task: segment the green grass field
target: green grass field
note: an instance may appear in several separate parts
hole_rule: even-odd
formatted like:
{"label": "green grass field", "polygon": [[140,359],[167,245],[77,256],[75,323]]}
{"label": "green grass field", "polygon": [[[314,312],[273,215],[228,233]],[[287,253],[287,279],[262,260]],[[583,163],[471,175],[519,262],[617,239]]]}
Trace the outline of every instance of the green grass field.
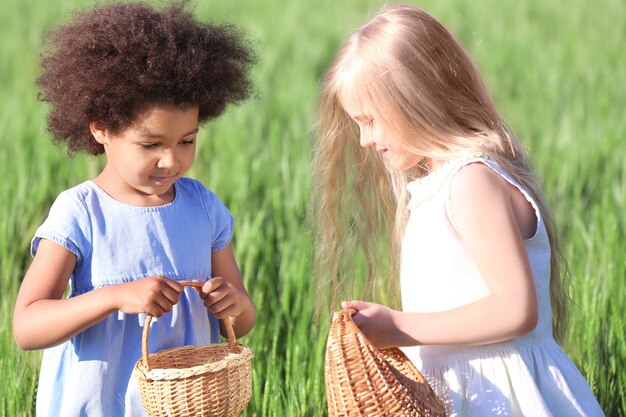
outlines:
{"label": "green grass field", "polygon": [[[626,416],[626,360],[624,282],[626,275],[626,119],[623,114],[626,103],[626,4],[622,0],[502,2],[495,0],[426,0],[418,4],[439,18],[457,35],[476,60],[502,112],[530,152],[532,162],[559,224],[574,280],[573,304],[567,350],[588,380],[608,416]],[[198,3],[197,15],[218,22],[229,21],[245,27],[256,44],[260,63],[255,67],[256,98],[239,107],[230,109],[225,117],[203,128],[196,162],[190,173],[215,191],[230,208],[236,220],[234,244],[245,282],[259,310],[258,326],[243,341],[255,351],[253,397],[245,416],[322,416],[326,414],[323,381],[323,353],[328,321],[314,322],[314,288],[310,273],[311,243],[305,215],[310,186],[311,129],[321,75],[345,35],[377,10],[383,1],[294,0],[282,2],[250,0],[209,0]],[[32,416],[40,352],[19,352],[11,336],[12,307],[19,284],[30,261],[28,250],[31,237],[59,192],[96,175],[103,161],[81,156],[68,160],[64,149],[51,145],[45,130],[46,107],[37,101],[34,80],[37,75],[38,47],[46,29],[68,18],[68,11],[95,3],[87,0],[14,0],[3,5],[0,20],[0,172],[3,179],[0,196],[0,417]]]}

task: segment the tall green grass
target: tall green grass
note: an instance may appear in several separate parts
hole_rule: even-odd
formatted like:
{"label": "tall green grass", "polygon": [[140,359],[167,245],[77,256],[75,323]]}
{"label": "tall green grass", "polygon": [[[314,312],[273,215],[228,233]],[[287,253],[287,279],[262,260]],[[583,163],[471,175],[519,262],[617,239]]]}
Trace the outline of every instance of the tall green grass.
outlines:
{"label": "tall green grass", "polygon": [[[419,4],[446,24],[474,56],[502,112],[531,153],[531,159],[560,227],[574,280],[573,302],[567,351],[589,381],[608,416],[626,416],[626,355],[623,284],[626,273],[626,197],[625,146],[626,65],[623,48],[626,32],[626,5],[620,0],[583,1],[501,2],[495,0],[423,1]],[[287,1],[198,1],[197,15],[219,22],[229,21],[246,28],[255,42],[260,61],[254,71],[258,96],[202,130],[197,159],[190,173],[210,187],[226,202],[236,219],[234,246],[247,286],[259,310],[259,321],[253,332],[243,340],[255,350],[253,398],[245,416],[325,416],[323,381],[323,353],[328,321],[314,322],[314,288],[310,271],[311,246],[309,228],[304,218],[310,186],[310,134],[321,75],[343,38],[383,3],[379,1]],[[18,352],[11,338],[11,314],[19,283],[29,263],[28,246],[34,230],[45,217],[49,205],[60,191],[95,175],[103,161],[83,156],[67,159],[64,149],[52,146],[45,132],[45,106],[36,100],[37,54],[44,30],[69,18],[68,11],[94,4],[86,0],[25,0],[4,5],[0,18],[0,169],[0,323],[0,416],[32,416],[40,352]]]}

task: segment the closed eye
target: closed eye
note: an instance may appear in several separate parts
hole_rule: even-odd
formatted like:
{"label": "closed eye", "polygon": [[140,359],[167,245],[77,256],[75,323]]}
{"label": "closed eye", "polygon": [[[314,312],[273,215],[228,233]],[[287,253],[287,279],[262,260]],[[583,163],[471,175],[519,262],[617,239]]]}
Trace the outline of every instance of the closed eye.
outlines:
{"label": "closed eye", "polygon": [[185,145],[193,145],[196,141],[196,139],[194,138],[192,139],[187,139],[180,141],[180,144]]}
{"label": "closed eye", "polygon": [[374,119],[370,117],[363,116],[359,116],[354,119],[357,124],[364,126],[370,127],[373,126],[374,122]]}
{"label": "closed eye", "polygon": [[140,143],[140,144],[143,148],[148,149],[148,150],[157,148],[160,145],[157,143]]}

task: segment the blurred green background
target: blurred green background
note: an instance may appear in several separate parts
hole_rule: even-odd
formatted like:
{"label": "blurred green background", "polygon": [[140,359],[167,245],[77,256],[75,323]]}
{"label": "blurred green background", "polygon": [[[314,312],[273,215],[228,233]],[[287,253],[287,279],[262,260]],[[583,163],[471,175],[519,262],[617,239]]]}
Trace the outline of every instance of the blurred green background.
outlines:
{"label": "blurred green background", "polygon": [[[626,4],[623,0],[569,1],[426,0],[416,4],[436,16],[460,39],[479,65],[500,109],[531,154],[531,161],[558,222],[574,279],[572,314],[566,350],[580,368],[609,416],[626,416],[626,362],[624,286],[626,275],[626,119],[623,112],[626,107]],[[255,69],[256,97],[202,130],[197,158],[190,174],[214,190],[230,208],[236,220],[234,246],[248,288],[259,310],[259,321],[254,331],[242,341],[254,350],[254,392],[245,416],[324,416],[326,412],[323,383],[323,361],[328,322],[324,316],[319,324],[314,320],[314,288],[310,271],[311,248],[310,228],[304,220],[310,186],[311,131],[321,76],[342,40],[384,3],[372,0],[267,1],[243,0],[205,0],[197,2],[197,16],[217,22],[232,22],[246,29],[254,42],[260,60]],[[45,130],[46,106],[37,100],[38,49],[47,29],[68,19],[71,11],[99,3],[85,0],[10,0],[3,3],[0,21],[0,179],[0,292],[0,416],[32,416],[40,352],[22,352],[15,348],[11,334],[11,318],[15,295],[30,260],[28,246],[36,227],[42,222],[52,201],[61,191],[96,175],[103,160],[82,156],[69,159],[63,148],[52,146]]]}

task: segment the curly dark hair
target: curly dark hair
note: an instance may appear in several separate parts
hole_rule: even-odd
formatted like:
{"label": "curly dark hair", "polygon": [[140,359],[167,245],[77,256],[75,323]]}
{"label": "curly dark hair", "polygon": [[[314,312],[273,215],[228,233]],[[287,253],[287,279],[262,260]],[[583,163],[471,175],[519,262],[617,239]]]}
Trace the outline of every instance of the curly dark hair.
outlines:
{"label": "curly dark hair", "polygon": [[66,142],[68,153],[83,151],[93,155],[103,153],[103,148],[90,134],[89,123],[96,121],[117,134],[128,127],[142,111],[153,105],[171,105],[179,107],[198,106],[200,123],[221,115],[229,103],[239,103],[248,98],[253,88],[248,71],[255,60],[254,54],[242,32],[230,24],[215,25],[198,21],[188,9],[187,3],[175,3],[160,11],[145,3],[120,3],[100,6],[88,11],[78,12],[72,21],[50,32],[41,62],[42,72],[36,83],[42,89],[38,99],[51,103],[51,109],[48,118],[48,129],[56,143]]}

